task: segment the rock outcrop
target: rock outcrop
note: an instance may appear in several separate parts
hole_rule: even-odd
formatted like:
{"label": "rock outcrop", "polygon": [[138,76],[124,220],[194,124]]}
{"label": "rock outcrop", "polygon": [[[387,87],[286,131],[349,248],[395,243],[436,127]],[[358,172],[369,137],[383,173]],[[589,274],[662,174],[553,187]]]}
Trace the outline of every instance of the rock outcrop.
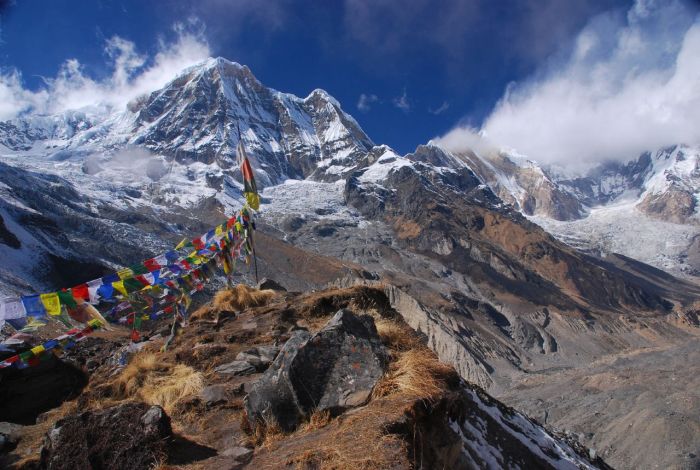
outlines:
{"label": "rock outcrop", "polygon": [[273,419],[284,431],[291,431],[298,425],[303,417],[308,417],[315,411],[327,410],[332,414],[337,414],[348,408],[366,403],[374,386],[383,374],[388,362],[387,354],[379,339],[373,320],[368,316],[358,316],[345,309],[339,311],[322,330],[312,336],[306,331],[297,331],[286,344],[273,364],[263,376],[253,387],[246,399],[246,409],[249,421],[255,426]]}
{"label": "rock outcrop", "polygon": [[167,439],[172,435],[170,420],[162,408],[141,403],[128,403],[97,411],[90,411],[67,417],[56,422],[45,438],[45,442],[41,452],[40,468],[53,470],[86,469],[122,470],[132,469],[138,470],[155,466],[166,454]]}

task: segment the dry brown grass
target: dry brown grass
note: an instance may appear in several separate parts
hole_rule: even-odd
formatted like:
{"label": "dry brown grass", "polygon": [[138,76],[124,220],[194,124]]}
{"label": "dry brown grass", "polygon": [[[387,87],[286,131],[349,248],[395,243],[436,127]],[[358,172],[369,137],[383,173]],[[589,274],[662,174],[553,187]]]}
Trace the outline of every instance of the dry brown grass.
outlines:
{"label": "dry brown grass", "polygon": [[108,386],[112,393],[112,397],[117,400],[134,399],[139,399],[147,403],[161,406],[169,415],[177,410],[179,405],[188,399],[198,394],[204,388],[204,380],[202,374],[183,364],[172,364],[163,360],[162,356],[154,353],[143,353],[137,355]]}
{"label": "dry brown grass", "polygon": [[211,303],[200,308],[191,315],[192,319],[215,318],[222,312],[240,312],[249,308],[262,306],[267,304],[277,293],[272,290],[259,290],[239,283],[235,287],[218,291]]}
{"label": "dry brown grass", "polygon": [[326,427],[300,434],[294,433],[294,443],[290,442],[298,451],[287,452],[284,446],[268,449],[277,459],[282,458],[282,464],[299,469],[340,470],[357,470],[361,469],[376,470],[390,468],[402,468],[406,467],[397,461],[397,456],[407,455],[407,443],[400,435],[385,432],[388,416],[401,416],[399,409],[388,412],[379,412],[375,409],[366,408],[357,414],[340,421],[334,420]]}
{"label": "dry brown grass", "polygon": [[254,426],[248,418],[247,413],[241,413],[241,427],[248,435],[248,441],[245,443],[258,447],[266,448],[283,439],[287,436],[282,429],[274,417],[270,416],[265,417]]}
{"label": "dry brown grass", "polygon": [[327,410],[320,411],[316,409],[309,418],[309,420],[301,425],[296,432],[304,433],[316,430],[326,426],[332,421],[332,418],[329,411]]}
{"label": "dry brown grass", "polygon": [[389,370],[376,386],[373,392],[373,398],[383,397],[395,393],[401,393],[414,398],[432,401],[446,390],[456,373],[452,367],[442,363],[435,357],[434,353],[426,347],[408,350],[401,353],[396,361],[391,364]]}
{"label": "dry brown grass", "polygon": [[375,319],[375,324],[380,338],[385,346],[395,351],[407,351],[413,349],[417,349],[423,346],[419,338],[413,330],[408,326],[395,320],[384,318]]}

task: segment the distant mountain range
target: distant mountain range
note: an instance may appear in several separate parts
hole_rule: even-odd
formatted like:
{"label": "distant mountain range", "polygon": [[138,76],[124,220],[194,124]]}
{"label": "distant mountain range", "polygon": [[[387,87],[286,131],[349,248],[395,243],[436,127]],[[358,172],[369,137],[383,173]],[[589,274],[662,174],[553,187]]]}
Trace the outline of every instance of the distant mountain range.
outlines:
{"label": "distant mountain range", "polygon": [[700,155],[700,148],[683,145],[677,145],[642,154],[637,160],[624,164],[613,162],[595,167],[584,176],[572,177],[566,175],[565,169],[542,166],[520,155],[494,151],[480,154],[470,151],[457,154],[493,189],[497,195],[554,235],[575,247],[602,256],[611,253],[620,253],[679,275],[700,276]]}
{"label": "distant mountain range", "polygon": [[[28,115],[0,124],[0,291],[7,295],[74,285],[115,266],[132,264],[218,222],[243,202],[236,150],[240,136],[251,159],[263,200],[258,219],[260,271],[293,289],[318,287],[329,283],[381,282],[395,289],[395,301],[405,303],[409,324],[422,333],[441,359],[454,365],[462,376],[499,394],[526,377],[582,368],[602,357],[640,347],[653,348],[687,340],[699,326],[693,303],[700,295],[700,288],[632,258],[691,275],[697,273],[698,149],[682,146],[651,153],[630,164],[605,166],[584,177],[571,178],[512,154],[451,153],[434,145],[425,145],[402,157],[385,145],[376,145],[330,95],[318,89],[303,99],[262,86],[247,67],[218,58],[187,68],[164,88],[130,102],[127,109],[115,110],[98,106],[51,116]],[[640,249],[645,239],[662,235],[666,250]],[[668,414],[667,423],[682,430],[690,422]],[[626,427],[628,417],[611,413],[609,418]],[[579,397],[580,389],[562,390],[562,397]],[[643,424],[635,422],[634,431],[644,436]],[[663,400],[645,406],[664,406]],[[640,450],[639,458],[653,458]],[[580,422],[569,416],[570,426]]]}

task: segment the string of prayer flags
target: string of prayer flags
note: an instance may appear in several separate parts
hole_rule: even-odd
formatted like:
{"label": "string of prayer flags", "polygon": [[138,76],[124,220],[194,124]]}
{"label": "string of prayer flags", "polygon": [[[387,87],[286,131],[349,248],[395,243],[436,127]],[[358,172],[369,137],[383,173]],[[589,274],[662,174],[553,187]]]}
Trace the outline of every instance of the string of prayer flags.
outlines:
{"label": "string of prayer flags", "polygon": [[16,365],[21,368],[36,365],[39,363],[41,356],[46,356],[45,353],[57,349],[67,349],[71,347],[91,333],[103,326],[100,320],[89,320],[86,327],[82,329],[73,329],[57,338],[49,340],[26,351],[0,361],[0,369]]}
{"label": "string of prayer flags", "polygon": [[[46,324],[51,317],[71,328],[71,321],[90,325],[92,321],[107,326],[107,321],[93,305],[102,305],[102,301],[113,302],[124,299],[125,308],[112,308],[107,316],[111,321],[135,323],[138,330],[141,321],[156,318],[164,313],[176,313],[185,322],[187,309],[191,301],[189,295],[202,290],[214,274],[217,264],[222,264],[230,284],[230,275],[233,271],[236,257],[250,254],[249,228],[251,217],[249,208],[257,208],[259,202],[252,201],[235,215],[193,240],[183,240],[175,249],[94,280],[55,292],[28,295],[18,298],[0,299],[0,326],[7,322],[19,332],[32,332]],[[63,345],[62,339],[69,338],[73,343],[93,331],[89,329],[83,331],[70,329],[65,338],[58,338],[52,343],[45,343],[4,362],[2,367],[15,363],[25,366],[35,364],[45,351]],[[247,189],[257,197],[255,184],[249,162],[247,162]],[[134,309],[130,302],[136,302],[138,309]],[[175,302],[175,307],[166,304]]]}

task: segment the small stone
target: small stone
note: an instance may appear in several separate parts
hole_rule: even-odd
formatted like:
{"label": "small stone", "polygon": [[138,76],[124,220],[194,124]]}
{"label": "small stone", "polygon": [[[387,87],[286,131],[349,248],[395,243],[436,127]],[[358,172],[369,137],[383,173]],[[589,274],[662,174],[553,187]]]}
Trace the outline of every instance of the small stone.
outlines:
{"label": "small stone", "polygon": [[247,351],[241,352],[236,356],[236,361],[242,361],[247,362],[251,365],[258,369],[262,368],[263,362],[259,356],[253,351]]}
{"label": "small stone", "polygon": [[146,426],[150,426],[159,422],[164,419],[164,413],[163,409],[158,406],[153,406],[143,415],[141,419],[142,423]]}
{"label": "small stone", "polygon": [[268,364],[268,365],[274,361],[276,357],[279,353],[280,349],[278,346],[271,345],[267,346],[259,346],[256,348],[260,358],[264,362]]}
{"label": "small stone", "polygon": [[225,385],[221,384],[215,384],[217,385],[206,386],[200,393],[200,400],[208,406],[214,405],[220,403],[227,401],[227,389]]}
{"label": "small stone", "polygon": [[248,362],[244,361],[237,360],[230,363],[224,364],[215,368],[215,372],[226,375],[248,375],[256,373],[256,368]]}
{"label": "small stone", "polygon": [[244,463],[248,463],[252,458],[253,454],[253,450],[245,447],[241,447],[237,446],[225,450],[220,454],[223,456],[230,457],[239,462]]}
{"label": "small stone", "polygon": [[236,357],[236,361],[243,361],[247,362],[253,366],[258,370],[261,371],[265,369],[272,363],[279,352],[279,348],[273,345],[268,346],[259,346],[239,353]]}
{"label": "small stone", "polygon": [[339,401],[339,405],[346,407],[355,407],[365,405],[369,400],[372,390],[371,388],[364,390],[359,390],[349,394],[343,399]]}

